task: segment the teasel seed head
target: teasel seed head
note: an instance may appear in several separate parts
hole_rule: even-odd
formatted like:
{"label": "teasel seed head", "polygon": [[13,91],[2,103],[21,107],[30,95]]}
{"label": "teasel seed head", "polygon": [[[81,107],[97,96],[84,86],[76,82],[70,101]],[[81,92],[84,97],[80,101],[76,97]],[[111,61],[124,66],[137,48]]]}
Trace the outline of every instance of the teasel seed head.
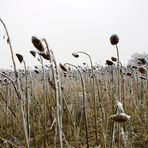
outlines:
{"label": "teasel seed head", "polygon": [[110,41],[112,45],[114,45],[118,44],[119,40],[119,39],[118,35],[114,34],[112,36],[111,34]]}
{"label": "teasel seed head", "polygon": [[111,60],[114,62],[118,61],[117,60],[117,58],[113,57],[111,57]]}
{"label": "teasel seed head", "polygon": [[131,117],[132,116],[127,115],[124,111],[123,106],[121,102],[117,101],[117,113],[115,114],[110,116],[111,119],[116,122],[121,123],[128,121]]}
{"label": "teasel seed head", "polygon": [[120,123],[122,123],[127,121],[132,117],[130,116],[125,113],[123,113],[117,114],[119,113],[112,115],[109,117],[114,121]]}
{"label": "teasel seed head", "polygon": [[133,69],[137,69],[139,67],[135,66],[132,66]]}
{"label": "teasel seed head", "polygon": [[138,59],[142,65],[145,65],[146,64],[146,60],[145,59],[140,57],[139,59],[138,57]]}
{"label": "teasel seed head", "polygon": [[44,52],[40,52],[39,55],[41,55],[44,59],[49,60],[50,60],[50,53],[49,55],[46,51],[46,53]]}
{"label": "teasel seed head", "polygon": [[64,71],[67,72],[67,70],[65,66],[63,64],[59,63],[60,68]]}
{"label": "teasel seed head", "polygon": [[44,51],[44,47],[41,41],[39,40],[41,39],[36,38],[38,37],[32,36],[32,43],[37,50],[40,51]]}
{"label": "teasel seed head", "polygon": [[30,52],[33,57],[36,57],[36,52],[32,50]]}
{"label": "teasel seed head", "polygon": [[126,75],[130,77],[133,75],[129,72],[127,72]]}
{"label": "teasel seed head", "polygon": [[106,65],[111,66],[113,65],[113,62],[109,60],[106,60]]}
{"label": "teasel seed head", "polygon": [[16,54],[17,57],[20,63],[22,63],[23,59],[23,56],[20,54]]}
{"label": "teasel seed head", "polygon": [[39,74],[39,71],[38,70],[34,70],[35,73]]}
{"label": "teasel seed head", "polygon": [[72,55],[76,58],[80,57],[78,56],[80,55],[76,53],[72,53]]}
{"label": "teasel seed head", "polygon": [[144,67],[140,66],[138,69],[138,70],[141,74],[145,74],[147,71]]}

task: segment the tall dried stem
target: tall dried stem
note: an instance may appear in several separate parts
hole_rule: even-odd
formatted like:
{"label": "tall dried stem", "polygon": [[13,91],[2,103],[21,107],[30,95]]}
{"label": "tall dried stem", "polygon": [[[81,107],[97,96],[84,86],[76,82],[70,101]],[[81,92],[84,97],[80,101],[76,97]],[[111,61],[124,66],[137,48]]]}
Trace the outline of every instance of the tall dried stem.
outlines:
{"label": "tall dried stem", "polygon": [[93,63],[91,57],[88,53],[82,51],[78,51],[76,52],[77,54],[80,53],[87,55],[89,58],[91,66],[91,70],[92,84],[93,89],[92,93],[93,91],[92,95],[93,93],[94,108],[94,115],[95,123],[94,121],[95,133],[96,145],[99,145],[98,136],[97,120],[97,115],[96,102],[96,98],[95,87],[95,83],[94,70]]}
{"label": "tall dried stem", "polygon": [[80,75],[81,81],[83,92],[83,108],[84,116],[85,126],[86,138],[87,148],[89,148],[88,132],[88,126],[87,111],[87,107],[86,103],[87,105],[86,100],[86,92],[84,79],[82,74],[78,67],[74,65],[69,63],[65,63],[64,65],[69,65],[75,67],[78,71]]}
{"label": "tall dried stem", "polygon": [[14,57],[13,51],[10,38],[7,28],[5,24],[0,17],[0,21],[4,27],[5,30],[7,35],[7,42],[9,46],[11,54],[11,57],[13,64],[14,71],[17,85],[17,89],[18,89],[17,93],[19,98],[21,102],[21,109],[23,121],[24,130],[26,141],[26,145],[28,148],[30,147],[28,135],[27,130],[26,120],[25,118],[24,107],[23,100],[25,99],[20,88],[20,84],[17,71],[15,62]]}
{"label": "tall dried stem", "polygon": [[60,148],[63,148],[63,140],[62,136],[63,134],[62,127],[62,123],[63,107],[63,101],[62,97],[61,86],[59,74],[58,68],[55,57],[54,58],[54,54],[52,50],[49,50],[48,44],[46,40],[47,39],[43,39],[44,43],[45,42],[47,50],[47,52],[50,56],[50,60],[52,69],[53,78],[55,86],[55,90],[56,104],[56,111],[57,127],[59,136]]}

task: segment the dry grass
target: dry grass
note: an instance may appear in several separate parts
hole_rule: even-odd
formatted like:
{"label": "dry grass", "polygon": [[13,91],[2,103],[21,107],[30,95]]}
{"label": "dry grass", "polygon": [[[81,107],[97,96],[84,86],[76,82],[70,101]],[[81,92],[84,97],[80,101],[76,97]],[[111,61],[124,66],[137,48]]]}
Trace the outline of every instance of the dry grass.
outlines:
{"label": "dry grass", "polygon": [[[37,75],[34,71],[30,71],[28,75],[29,94],[30,114],[30,147],[42,147],[44,139],[44,101],[45,93],[47,94],[46,111],[46,144],[49,148],[53,144],[56,148],[59,145],[56,127],[56,107],[55,88],[49,83],[47,83],[47,88],[43,89],[44,84],[42,72]],[[125,75],[122,76],[124,82],[122,87],[121,96],[124,97],[124,109],[131,117],[130,121],[124,124],[123,125],[127,139],[126,141],[128,146],[137,147],[146,147],[148,140],[147,138],[148,134],[148,130],[147,123],[148,115],[147,84],[147,80],[140,79],[140,74],[133,71],[133,77]],[[63,109],[62,117],[63,127],[63,141],[64,147],[81,147],[86,145],[85,132],[84,119],[82,106],[83,102],[83,97],[80,79],[76,70],[71,71],[67,71],[66,78],[61,70],[61,83],[62,87],[64,88],[62,92],[63,100]],[[111,75],[110,67],[103,68],[95,70],[95,77],[96,85],[95,90],[97,101],[96,99],[97,117],[97,123],[99,143],[102,147],[109,147],[111,140],[111,133],[113,121],[108,118],[112,115],[115,110],[112,109],[116,107],[115,100],[118,100],[117,83],[117,72],[114,66],[113,75]],[[20,108],[20,103],[15,92],[14,88],[12,84],[8,82],[4,83],[5,78],[1,76],[2,82],[1,80],[0,91],[1,94],[0,99],[0,132],[1,138],[0,142],[1,146],[7,140],[18,147],[25,145],[25,141],[23,129],[21,113]],[[88,130],[90,148],[95,146],[95,134],[93,104],[93,98],[91,82],[91,78],[87,72],[83,72],[85,80],[87,97]],[[22,88],[25,88],[25,78],[22,74],[22,72],[18,72],[21,76]],[[49,79],[49,73],[50,69],[46,69],[45,72],[47,82]],[[13,78],[13,72],[5,72]],[[117,143],[118,138],[115,137],[115,143]],[[15,116],[11,113],[14,112]],[[32,73],[33,77],[30,77]],[[115,136],[118,134],[116,132]]]}

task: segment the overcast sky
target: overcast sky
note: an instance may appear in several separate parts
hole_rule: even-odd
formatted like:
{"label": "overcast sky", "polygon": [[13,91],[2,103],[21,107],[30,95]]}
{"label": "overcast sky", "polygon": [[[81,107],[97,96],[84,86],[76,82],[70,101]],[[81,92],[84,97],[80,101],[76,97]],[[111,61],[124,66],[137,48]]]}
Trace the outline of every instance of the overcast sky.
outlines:
{"label": "overcast sky", "polygon": [[[31,50],[35,50],[31,42],[31,37],[35,35],[40,38],[46,38],[49,44],[50,48],[54,51],[57,61],[62,63],[67,62],[73,63],[81,65],[82,62],[89,62],[88,58],[84,54],[78,59],[74,59],[71,54],[72,52],[79,51],[84,51],[90,54],[93,60],[93,63],[100,63],[104,64],[106,59],[110,59],[111,56],[116,56],[116,51],[114,47],[110,44],[109,39],[112,34],[118,34],[120,41],[119,46],[121,61],[123,64],[127,64],[128,60],[129,60],[131,55],[137,52],[139,53],[148,52],[148,0],[0,0],[0,17],[5,23],[8,29],[10,35],[13,48],[15,53],[19,53],[23,55],[26,61],[27,65],[34,65],[39,64],[36,59],[31,56],[29,52]],[[11,63],[11,58],[8,45],[6,44],[6,40],[3,39],[4,29],[0,23],[0,67],[10,67]]]}

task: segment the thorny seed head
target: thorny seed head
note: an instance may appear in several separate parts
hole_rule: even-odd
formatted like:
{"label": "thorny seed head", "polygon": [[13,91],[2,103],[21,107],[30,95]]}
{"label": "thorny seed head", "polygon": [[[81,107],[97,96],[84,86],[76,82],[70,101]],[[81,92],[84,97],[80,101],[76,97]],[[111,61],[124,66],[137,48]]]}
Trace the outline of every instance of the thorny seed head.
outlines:
{"label": "thorny seed head", "polygon": [[39,74],[39,71],[38,70],[34,70],[35,73]]}
{"label": "thorny seed head", "polygon": [[131,77],[133,75],[129,72],[127,72],[126,75]]}
{"label": "thorny seed head", "polygon": [[141,74],[145,74],[147,70],[143,67],[141,65],[138,69],[138,70]]}
{"label": "thorny seed head", "polygon": [[118,61],[117,60],[117,58],[113,57],[111,57],[111,60],[114,62]]}
{"label": "thorny seed head", "polygon": [[80,55],[76,53],[72,53],[72,55],[76,58],[80,57],[78,56]]}
{"label": "thorny seed head", "polygon": [[121,123],[128,121],[131,117],[132,116],[130,116],[125,113],[121,113],[119,114],[115,114],[110,116],[111,119],[116,122]]}
{"label": "thorny seed head", "polygon": [[23,59],[23,56],[20,54],[16,54],[17,57],[20,63],[22,63]]}
{"label": "thorny seed head", "polygon": [[138,59],[142,65],[145,65],[146,64],[146,60],[142,57],[143,58],[139,57]]}
{"label": "thorny seed head", "polygon": [[133,69],[137,69],[139,67],[135,66],[132,66]]}
{"label": "thorny seed head", "polygon": [[64,71],[67,72],[67,70],[65,66],[63,64],[59,63],[60,68]]}
{"label": "thorny seed head", "polygon": [[44,59],[49,60],[50,60],[50,53],[49,55],[46,51],[46,53],[44,52],[40,52],[39,55],[41,55]]}
{"label": "thorny seed head", "polygon": [[117,101],[117,113],[113,115],[110,116],[111,119],[116,122],[122,123],[128,121],[131,117],[124,112],[123,106],[121,102]]}
{"label": "thorny seed head", "polygon": [[113,62],[109,60],[106,60],[106,65],[110,66],[113,65]]}
{"label": "thorny seed head", "polygon": [[36,57],[36,52],[32,50],[30,52],[32,56]]}
{"label": "thorny seed head", "polygon": [[35,66],[34,65],[35,69],[39,69],[37,68],[39,67]]}
{"label": "thorny seed head", "polygon": [[41,41],[39,40],[41,39],[36,38],[38,37],[32,36],[32,43],[36,49],[40,51],[44,51],[44,47]]}
{"label": "thorny seed head", "polygon": [[119,39],[118,35],[114,34],[112,36],[111,34],[110,41],[112,45],[114,45],[118,44],[119,40]]}

